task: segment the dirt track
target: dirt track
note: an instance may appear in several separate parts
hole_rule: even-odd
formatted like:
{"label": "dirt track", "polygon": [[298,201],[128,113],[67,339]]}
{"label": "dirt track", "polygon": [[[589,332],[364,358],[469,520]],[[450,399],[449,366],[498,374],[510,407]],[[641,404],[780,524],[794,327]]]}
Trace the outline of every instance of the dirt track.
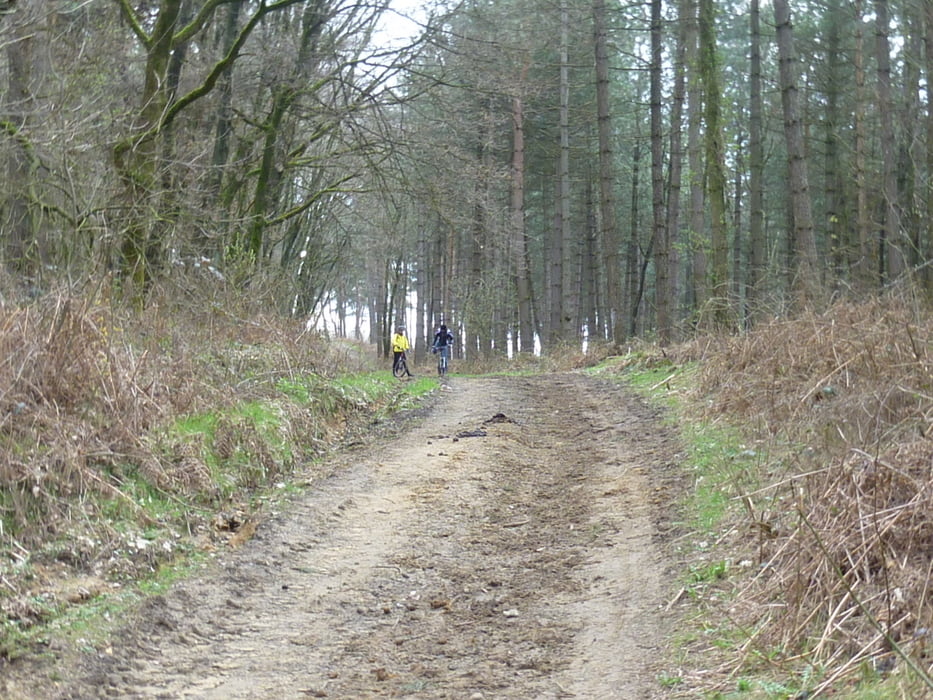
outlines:
{"label": "dirt track", "polygon": [[482,379],[452,378],[434,408],[398,437],[376,439],[319,467],[308,494],[261,523],[253,540],[219,558],[216,566],[145,605],[109,649],[85,658],[80,668],[56,670],[41,690],[24,680],[4,689],[13,696],[73,698],[459,698],[663,698],[657,675],[664,651],[663,605],[672,595],[660,532],[675,447],[653,413],[620,388],[576,373],[529,378]]}

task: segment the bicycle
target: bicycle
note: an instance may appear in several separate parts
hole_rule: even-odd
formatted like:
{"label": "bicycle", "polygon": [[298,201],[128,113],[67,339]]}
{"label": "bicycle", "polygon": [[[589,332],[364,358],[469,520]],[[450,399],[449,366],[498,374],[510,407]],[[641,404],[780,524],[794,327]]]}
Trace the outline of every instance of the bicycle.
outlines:
{"label": "bicycle", "polygon": [[407,365],[407,356],[405,352],[402,352],[397,361],[393,366],[392,372],[395,377],[400,379],[410,374]]}
{"label": "bicycle", "polygon": [[437,367],[439,376],[445,376],[448,370],[449,352],[450,345],[446,345],[435,349],[438,355],[438,363]]}

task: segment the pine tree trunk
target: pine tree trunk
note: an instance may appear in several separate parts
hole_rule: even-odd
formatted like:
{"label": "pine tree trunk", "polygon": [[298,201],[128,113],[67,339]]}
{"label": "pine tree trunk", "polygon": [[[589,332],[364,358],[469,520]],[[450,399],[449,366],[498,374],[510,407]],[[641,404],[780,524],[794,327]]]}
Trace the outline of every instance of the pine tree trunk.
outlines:
{"label": "pine tree trunk", "polygon": [[585,337],[592,341],[603,339],[603,334],[597,309],[600,298],[599,287],[599,232],[595,217],[596,205],[592,178],[586,177],[584,185],[585,194],[586,222],[581,249],[582,255],[580,290],[580,325],[585,328]]}
{"label": "pine tree trunk", "polygon": [[661,102],[662,54],[661,0],[651,0],[651,52],[650,75],[650,98],[652,198],[652,235],[654,239],[655,258],[657,327],[659,340],[662,344],[669,344],[672,335],[671,296],[669,286],[669,265],[670,241],[665,219],[664,203],[662,106]]}
{"label": "pine tree trunk", "polygon": [[877,100],[880,119],[880,138],[882,158],[882,171],[883,220],[881,224],[881,248],[884,266],[882,273],[886,280],[894,280],[904,272],[904,253],[898,200],[893,112],[891,89],[891,77],[888,5],[887,0],[874,0],[876,23]]}
{"label": "pine tree trunk", "polygon": [[[517,302],[519,347],[522,353],[532,354],[534,350],[534,332],[532,314],[531,272],[528,260],[527,235],[525,220],[525,171],[524,104],[521,94],[512,98],[512,154],[510,212],[512,235],[512,268]],[[520,86],[524,84],[528,68],[528,63],[523,69]]]}
{"label": "pine tree trunk", "polygon": [[488,248],[487,236],[488,224],[486,212],[491,188],[490,177],[493,170],[492,155],[489,145],[494,141],[494,124],[491,102],[487,99],[482,106],[481,125],[476,146],[476,155],[479,174],[474,184],[471,230],[466,242],[469,270],[466,278],[468,282],[465,292],[470,310],[467,342],[469,347],[477,349],[482,357],[489,357],[492,350],[492,319],[494,311],[492,300],[482,292],[496,273],[493,265],[485,259]]}
{"label": "pine tree trunk", "polygon": [[825,214],[821,217],[825,231],[825,238],[828,242],[833,272],[833,289],[838,290],[845,277],[848,264],[847,253],[853,245],[847,238],[848,209],[844,200],[844,189],[841,176],[842,168],[840,157],[840,90],[843,84],[842,75],[842,62],[843,54],[839,32],[839,22],[834,20],[841,15],[839,1],[834,0],[828,7],[829,18],[826,43],[826,61],[828,73],[827,77],[825,122],[824,197]]}
{"label": "pine tree trunk", "polygon": [[712,320],[717,325],[724,325],[728,319],[729,265],[729,252],[725,198],[726,188],[723,135],[721,116],[719,72],[715,34],[714,4],[712,0],[699,0],[699,72],[705,98],[704,119],[705,124],[704,147],[707,196],[709,203],[712,258]]}
{"label": "pine tree trunk", "polygon": [[923,20],[915,6],[908,4],[903,9],[903,21],[906,26],[906,43],[904,49],[905,58],[903,71],[904,97],[901,146],[899,150],[897,171],[899,175],[898,189],[902,214],[903,243],[907,249],[905,262],[912,275],[921,263],[921,231],[920,203],[917,199],[918,169],[914,158],[919,142],[921,115],[921,68],[923,57]]}
{"label": "pine tree trunk", "polygon": [[675,339],[674,327],[677,322],[678,259],[676,243],[679,235],[681,202],[681,188],[683,164],[683,132],[682,127],[686,90],[686,69],[685,62],[686,40],[686,22],[682,19],[687,15],[686,2],[681,1],[680,6],[680,20],[674,64],[674,81],[671,102],[670,125],[670,161],[667,186],[667,206],[665,226],[667,231],[667,279],[662,292],[667,296],[670,309],[671,329],[671,340]]}
{"label": "pine tree trunk", "polygon": [[560,234],[562,255],[561,272],[561,300],[558,332],[561,341],[576,341],[578,337],[579,295],[578,287],[579,247],[572,233],[570,165],[570,106],[569,19],[568,0],[561,0],[560,9],[560,132],[559,183]]}
{"label": "pine tree trunk", "polygon": [[619,236],[615,205],[615,173],[610,106],[610,85],[607,40],[605,0],[593,0],[593,6],[598,140],[599,146],[599,185],[600,239],[604,257],[606,288],[603,323],[608,338],[617,343],[622,341],[625,329],[621,313],[622,306],[621,273],[619,254]]}
{"label": "pine tree trunk", "polygon": [[749,222],[750,256],[746,290],[749,320],[753,322],[763,317],[763,284],[765,276],[766,254],[766,244],[764,230],[763,189],[764,155],[762,121],[760,0],[751,0],[750,30],[751,38],[750,64],[749,163]]}
{"label": "pine tree trunk", "polygon": [[409,337],[413,348],[414,356],[420,358],[425,356],[428,344],[427,337],[428,329],[424,323],[427,317],[428,285],[428,269],[427,265],[429,245],[427,233],[428,227],[425,223],[418,227],[417,240],[417,263],[415,269],[415,283],[416,301],[415,328],[414,337]]}
{"label": "pine tree trunk", "polygon": [[735,160],[733,190],[732,239],[731,272],[731,302],[734,318],[740,320],[745,316],[742,307],[742,283],[743,251],[745,240],[742,234],[744,230],[742,223],[742,213],[744,188],[742,176],[745,171],[743,144],[743,135],[741,131],[737,136],[737,142],[735,148]]}
{"label": "pine tree trunk", "polygon": [[570,288],[566,286],[570,276],[568,263],[570,238],[569,125],[569,20],[566,0],[561,0],[560,6],[559,75],[559,146],[557,174],[557,203],[550,255],[550,325],[547,344],[551,348],[567,338],[568,316],[571,310],[569,299]]}
{"label": "pine tree trunk", "polygon": [[879,264],[877,252],[878,248],[873,243],[871,214],[869,209],[867,161],[867,137],[865,111],[867,96],[865,84],[864,53],[864,39],[862,31],[863,0],[855,0],[856,35],[854,56],[855,74],[855,106],[854,121],[855,143],[856,221],[858,250],[855,271],[857,292],[867,293],[872,287],[877,285]]}
{"label": "pine tree trunk", "polygon": [[809,186],[803,136],[803,127],[800,119],[794,60],[792,28],[787,0],[773,0],[779,57],[779,66],[785,137],[788,156],[789,182],[793,215],[793,236],[796,271],[794,279],[795,300],[800,306],[807,307],[819,300],[819,275],[816,263],[816,253]]}
{"label": "pine tree trunk", "polygon": [[[703,98],[699,79],[690,79],[688,83],[687,93],[688,131],[687,143],[690,197],[689,247],[692,252],[691,261],[691,298],[693,309],[698,312],[704,308],[709,298],[709,290],[707,282],[707,266],[705,223],[705,200],[701,135]],[[699,72],[697,9],[697,0],[684,0],[687,11],[684,21],[687,34],[685,54],[688,74],[696,76]]]}
{"label": "pine tree trunk", "polygon": [[626,252],[626,276],[625,299],[624,307],[626,311],[628,324],[627,331],[629,336],[635,336],[637,332],[640,301],[639,296],[639,253],[640,249],[639,234],[639,182],[641,162],[641,153],[637,138],[633,150],[630,207],[630,227]]}
{"label": "pine tree trunk", "polygon": [[[921,232],[922,238],[920,248],[924,260],[929,260],[933,254],[933,90],[928,89],[933,81],[933,2],[924,3],[925,75],[928,88],[926,92],[926,179],[926,199],[921,204],[927,214]],[[933,289],[933,269],[928,265],[924,265],[922,279],[927,290]]]}

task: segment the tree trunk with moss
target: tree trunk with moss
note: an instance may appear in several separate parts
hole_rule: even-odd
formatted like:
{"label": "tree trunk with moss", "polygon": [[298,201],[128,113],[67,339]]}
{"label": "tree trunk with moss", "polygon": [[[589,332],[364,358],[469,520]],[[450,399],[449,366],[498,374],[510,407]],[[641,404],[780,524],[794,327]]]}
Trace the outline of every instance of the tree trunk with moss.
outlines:
{"label": "tree trunk with moss", "polygon": [[763,188],[764,164],[764,138],[762,122],[762,110],[760,4],[759,0],[751,0],[750,27],[751,41],[750,64],[749,152],[749,266],[746,291],[748,316],[751,323],[764,316],[762,305],[766,267],[766,244],[764,231]]}
{"label": "tree trunk with moss", "polygon": [[40,161],[30,133],[34,125],[40,123],[43,110],[43,88],[49,68],[47,56],[48,19],[45,15],[44,0],[20,0],[13,22],[12,39],[6,45],[8,76],[7,90],[3,98],[3,114],[1,118],[0,136],[10,144],[6,163],[7,179],[0,208],[3,217],[0,226],[6,233],[5,255],[8,269],[26,278],[31,285],[39,284],[46,253],[43,231],[41,198],[38,180]]}
{"label": "tree trunk with moss", "polygon": [[699,0],[699,60],[698,67],[705,97],[704,116],[705,127],[704,148],[707,195],[709,204],[712,260],[711,271],[712,278],[710,286],[712,297],[711,320],[717,325],[727,324],[729,313],[728,295],[729,291],[729,248],[727,231],[726,192],[723,133],[721,111],[721,89],[719,79],[719,64],[716,44],[714,6],[712,0]]}
{"label": "tree trunk with moss", "polygon": [[[152,249],[151,231],[159,211],[159,164],[160,126],[169,101],[168,68],[174,46],[173,37],[181,13],[182,0],[162,0],[154,27],[144,42],[147,48],[144,85],[134,132],[115,147],[114,156],[116,168],[126,188],[130,218],[123,233],[121,249],[123,276],[132,286],[132,295],[140,302],[151,277],[153,261],[149,259]],[[138,22],[132,10],[124,3],[125,14],[139,27]]]}
{"label": "tree trunk with moss", "polygon": [[[926,80],[927,78],[925,130],[926,135],[925,152],[926,175],[925,190],[926,194],[925,201],[920,204],[926,214],[925,220],[922,224],[920,250],[922,256],[926,261],[933,253],[933,90],[928,89],[930,82],[933,78],[933,3],[927,2],[924,7],[924,35]],[[933,289],[933,270],[928,266],[923,266],[922,271],[922,279],[927,290]]]}
{"label": "tree trunk with moss", "polygon": [[247,20],[224,56],[213,65],[196,86],[181,96],[174,96],[170,70],[172,57],[207,25],[215,12],[227,0],[207,0],[190,5],[193,12],[190,22],[183,21],[184,0],[161,0],[158,4],[151,32],[128,0],[119,0],[122,15],[146,52],[144,81],[133,130],[115,146],[113,153],[115,168],[125,188],[127,217],[120,246],[122,275],[135,302],[140,305],[163,250],[161,222],[172,200],[164,197],[164,176],[161,170],[170,163],[172,154],[163,152],[165,129],[171,125],[179,113],[211,92],[235,61],[248,37],[266,15],[289,8],[301,0],[282,0],[261,3]]}

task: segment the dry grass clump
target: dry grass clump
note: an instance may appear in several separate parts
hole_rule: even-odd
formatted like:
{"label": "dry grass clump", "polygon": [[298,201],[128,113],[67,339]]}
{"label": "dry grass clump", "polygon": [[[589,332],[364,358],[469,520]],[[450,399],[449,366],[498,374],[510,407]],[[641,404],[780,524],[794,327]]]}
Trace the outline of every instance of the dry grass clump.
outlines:
{"label": "dry grass clump", "polygon": [[916,315],[907,306],[875,301],[861,304],[838,304],[825,314],[810,314],[799,319],[773,322],[739,338],[723,338],[710,361],[705,363],[700,379],[704,390],[716,393],[715,408],[729,414],[748,416],[772,434],[793,432],[796,440],[809,433],[838,444],[877,445],[894,438],[892,432],[917,427],[929,419],[933,362],[933,329],[929,317]]}
{"label": "dry grass clump", "polygon": [[772,463],[758,490],[743,495],[757,556],[758,573],[739,594],[736,607],[744,629],[755,630],[742,645],[745,652],[781,663],[793,662],[825,669],[825,678],[816,696],[866,665],[879,671],[909,667],[920,679],[933,668],[933,594],[929,583],[933,566],[933,433],[933,317],[905,304],[876,302],[859,304],[838,304],[826,313],[771,323],[741,338],[721,339],[722,346],[700,371],[698,390],[707,398],[709,411],[747,426],[781,463]]}
{"label": "dry grass clump", "polygon": [[[172,554],[180,538],[206,528],[212,514],[257,487],[266,486],[310,455],[326,448],[360,406],[322,379],[341,370],[349,352],[361,363],[366,349],[343,347],[336,353],[297,322],[270,312],[258,291],[247,304],[239,290],[225,290],[194,278],[154,292],[144,314],[129,312],[103,288],[89,294],[51,293],[21,305],[0,305],[0,612],[21,624],[32,624],[39,608],[27,614],[22,604],[44,591],[50,578],[77,572],[132,577]],[[322,385],[312,408],[299,405],[283,393],[282,382],[306,388],[310,380]],[[210,434],[190,434],[177,430],[177,422],[204,415]],[[221,483],[209,461],[225,463]],[[163,511],[150,511],[151,497],[164,501]],[[274,429],[262,426],[267,419],[274,421]]]}
{"label": "dry grass clump", "polygon": [[99,465],[109,466],[136,448],[138,436],[161,411],[154,397],[162,388],[145,353],[136,352],[122,344],[123,332],[107,307],[56,295],[27,306],[0,308],[0,428],[0,481],[4,488],[4,519],[19,529],[26,529],[38,518],[46,518],[63,498],[91,489],[104,488]]}

